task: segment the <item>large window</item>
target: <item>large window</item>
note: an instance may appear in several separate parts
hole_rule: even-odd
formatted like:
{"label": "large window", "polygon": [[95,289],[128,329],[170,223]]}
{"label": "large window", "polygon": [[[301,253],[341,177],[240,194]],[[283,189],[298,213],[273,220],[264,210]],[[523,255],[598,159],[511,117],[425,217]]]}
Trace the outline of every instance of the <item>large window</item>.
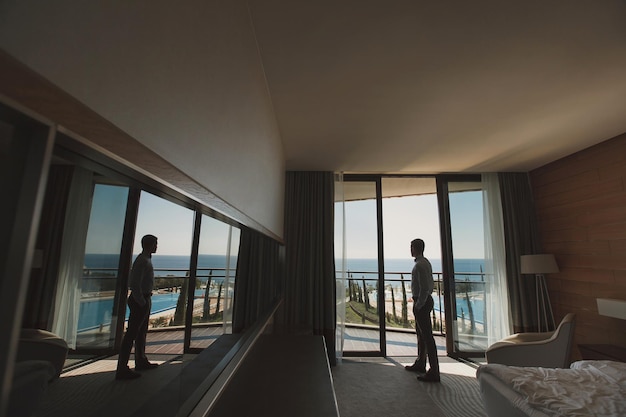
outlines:
{"label": "large window", "polygon": [[221,334],[232,332],[232,303],[234,291],[234,282],[239,244],[240,230],[209,216],[203,215],[201,224],[194,298],[191,340],[190,348],[194,349],[206,347]]}
{"label": "large window", "polygon": [[94,189],[84,257],[81,290],[81,297],[79,311],[77,348],[104,348],[111,347],[115,338],[116,316],[114,308],[115,294],[119,277],[120,251],[122,240],[129,191],[128,187],[102,184],[96,184]]}
{"label": "large window", "polygon": [[455,351],[463,352],[482,351],[486,349],[485,314],[486,281],[485,276],[485,254],[483,216],[483,196],[480,182],[450,182],[448,187],[449,191],[449,205],[451,238],[454,270],[453,303],[455,313],[453,317],[453,335]]}
{"label": "large window", "polygon": [[380,335],[382,310],[378,308],[379,299],[378,260],[378,241],[376,191],[376,182],[363,182],[346,182],[343,187],[346,198],[345,207],[346,277],[344,284],[345,292],[345,310],[344,351],[362,353],[369,352],[381,352],[381,340]]}
{"label": "large window", "polygon": [[406,176],[344,175],[342,203],[345,214],[345,234],[336,246],[341,247],[345,240],[342,263],[346,265],[345,282],[345,307],[344,354],[378,352],[388,356],[412,356],[416,355],[415,322],[412,311],[411,276],[413,261],[410,251],[410,242],[417,237],[425,240],[425,255],[432,263],[435,285],[432,296],[435,302],[432,320],[434,333],[446,336],[446,346],[449,354],[463,356],[483,351],[485,347],[485,300],[486,296],[482,182],[479,176]]}
{"label": "large window", "polygon": [[[155,235],[158,239],[158,246],[157,251],[152,257],[152,263],[154,267],[155,282],[152,300],[152,309],[149,321],[149,329],[161,329],[171,327],[177,327],[184,328],[186,315],[190,274],[190,261],[193,233],[193,218],[194,212],[186,208],[146,192],[141,193],[134,241],[133,260],[141,251],[141,238],[147,234]],[[183,331],[179,336],[169,341],[169,352],[173,352],[176,347],[179,353],[183,353]],[[148,344],[147,353],[152,349]]]}
{"label": "large window", "polygon": [[[435,178],[431,177],[421,178],[373,178],[356,176],[343,183],[343,207],[345,211],[345,263],[346,267],[345,290],[345,329],[343,333],[343,351],[345,355],[359,355],[376,353],[392,356],[412,355],[416,353],[415,322],[412,311],[411,274],[413,263],[410,251],[410,242],[417,237],[426,241],[426,255],[432,261],[436,283],[433,295],[436,305],[434,318],[435,331],[443,332],[443,301],[438,209]],[[342,243],[338,241],[336,247],[341,247]]]}
{"label": "large window", "polygon": [[443,283],[442,274],[440,230],[435,178],[382,178],[382,219],[384,240],[385,289],[387,325],[387,356],[400,356],[404,350],[398,333],[404,331],[415,333],[415,322],[411,290],[411,273],[414,263],[410,250],[410,242],[414,239],[419,238],[425,241],[425,255],[432,264],[435,287],[432,295],[434,300],[433,329],[434,333],[444,333]]}
{"label": "large window", "polygon": [[[74,336],[76,351],[83,353],[113,353],[121,341],[129,316],[127,300],[129,294],[128,281],[132,263],[141,251],[141,238],[147,234],[158,236],[158,247],[152,258],[155,276],[148,336],[147,353],[176,354],[206,348],[221,334],[232,331],[232,305],[240,232],[238,227],[186,207],[184,201],[132,187],[124,183],[124,177],[59,147],[59,164],[69,191],[67,199],[53,199],[61,213],[54,222],[46,221],[48,229],[59,229],[57,262],[46,262],[47,276],[58,277],[51,285],[50,315],[53,329],[70,341]],[[44,292],[43,286],[32,291]],[[40,315],[45,316],[45,308]]]}

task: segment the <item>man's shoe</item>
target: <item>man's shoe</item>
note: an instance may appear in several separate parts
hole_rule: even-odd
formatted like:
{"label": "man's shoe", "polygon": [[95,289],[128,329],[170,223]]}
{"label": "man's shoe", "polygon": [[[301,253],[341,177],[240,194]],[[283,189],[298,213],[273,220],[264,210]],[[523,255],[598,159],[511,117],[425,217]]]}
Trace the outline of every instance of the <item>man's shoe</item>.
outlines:
{"label": "man's shoe", "polygon": [[159,365],[156,363],[144,362],[146,363],[136,363],[135,366],[135,370],[140,371],[154,369],[158,367]]}
{"label": "man's shoe", "polygon": [[420,366],[416,363],[412,364],[414,365],[409,365],[405,366],[405,370],[419,373],[424,374],[426,373],[426,369],[425,366]]}
{"label": "man's shoe", "polygon": [[118,369],[116,372],[115,380],[126,380],[135,379],[142,376],[141,375],[141,374],[130,369],[131,368],[128,368],[124,369]]}
{"label": "man's shoe", "polygon": [[440,376],[438,373],[436,374],[432,372],[427,372],[426,374],[417,376],[417,380],[424,382],[440,382]]}

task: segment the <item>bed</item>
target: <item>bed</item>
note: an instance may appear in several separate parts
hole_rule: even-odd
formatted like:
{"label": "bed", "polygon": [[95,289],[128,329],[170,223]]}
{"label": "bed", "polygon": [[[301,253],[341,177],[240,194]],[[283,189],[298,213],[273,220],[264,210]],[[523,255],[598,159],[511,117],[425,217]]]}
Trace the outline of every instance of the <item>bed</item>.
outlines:
{"label": "bed", "polygon": [[480,366],[477,371],[477,377],[488,417],[504,416],[508,417],[589,416],[626,416],[626,363],[594,360],[583,360],[572,363],[569,368],[516,367],[497,364],[489,364]]}

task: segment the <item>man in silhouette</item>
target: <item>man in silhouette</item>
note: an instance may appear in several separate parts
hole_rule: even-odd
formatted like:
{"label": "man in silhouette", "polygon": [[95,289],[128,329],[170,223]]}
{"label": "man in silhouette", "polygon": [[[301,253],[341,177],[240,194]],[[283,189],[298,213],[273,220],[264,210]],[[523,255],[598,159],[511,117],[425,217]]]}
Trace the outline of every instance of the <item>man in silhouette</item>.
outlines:
{"label": "man in silhouette", "polygon": [[[129,284],[131,291],[128,301],[130,312],[127,330],[122,342],[117,365],[116,379],[121,380],[140,378],[141,374],[137,371],[147,370],[157,368],[157,364],[149,362],[145,353],[146,339],[151,308],[151,299],[154,282],[154,272],[152,264],[152,255],[157,249],[157,237],[150,235],[146,235],[141,239],[142,252],[138,255],[133,264],[130,275]],[[129,368],[128,363],[134,342],[135,348],[135,371]]]}
{"label": "man in silhouette", "polygon": [[[416,379],[426,382],[439,382],[440,378],[439,365],[435,340],[432,331],[432,325],[430,319],[430,314],[433,309],[434,303],[432,293],[434,286],[431,263],[424,256],[425,242],[421,239],[414,239],[411,243],[411,254],[415,260],[415,264],[412,271],[412,279],[411,284],[413,304],[413,311],[416,322],[416,328],[418,352],[418,356],[414,364],[404,368],[408,370],[419,373]],[[430,369],[426,372],[426,358],[428,358]]]}

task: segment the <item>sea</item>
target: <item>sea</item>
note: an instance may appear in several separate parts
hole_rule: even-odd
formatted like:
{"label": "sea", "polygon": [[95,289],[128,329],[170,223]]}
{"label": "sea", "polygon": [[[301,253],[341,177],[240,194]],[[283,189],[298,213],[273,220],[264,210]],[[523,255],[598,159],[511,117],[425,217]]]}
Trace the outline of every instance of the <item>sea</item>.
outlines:
{"label": "sea", "polygon": [[[106,325],[110,324],[113,300],[109,298],[86,299],[82,301],[79,316],[79,332],[98,328],[101,324]],[[187,275],[190,263],[190,256],[154,254],[152,260],[155,271],[155,277],[183,277]],[[84,262],[84,268],[87,273],[116,273],[119,261],[119,255],[107,254],[86,254]],[[484,259],[456,259],[455,264],[456,281],[482,281],[484,266]],[[356,279],[376,280],[378,264],[376,259],[351,258],[346,261],[348,276]],[[391,280],[399,280],[401,275],[404,280],[409,280],[414,262],[412,258],[384,259],[385,278]],[[174,309],[178,299],[178,293],[169,293],[152,296],[152,314]],[[227,262],[226,255],[198,255],[198,268],[205,271],[212,270],[222,270],[226,268]],[[429,259],[436,279],[441,277],[441,261],[437,259]],[[459,310],[467,311],[467,306],[463,307],[464,300],[458,298]],[[231,268],[235,268],[237,261],[236,257],[231,257]],[[197,290],[197,296],[201,296],[203,290]],[[483,308],[479,307],[474,310],[481,313]],[[435,309],[440,309],[437,299]],[[336,260],[336,267],[341,264]],[[399,282],[395,283],[399,288]]]}
{"label": "sea", "polygon": [[[457,280],[465,276],[474,280],[479,279],[485,269],[484,265],[485,263],[483,259],[466,259],[462,258],[454,260],[454,267]],[[396,259],[392,258],[384,260],[384,269],[386,274],[393,276],[403,273],[410,275],[415,261],[411,258],[400,258]],[[350,258],[346,260],[346,271],[355,274],[364,272],[368,272],[375,275],[378,268],[378,263],[377,259]],[[442,263],[440,259],[429,259],[434,274],[441,274],[442,270]],[[340,267],[340,262],[336,260],[336,267]]]}
{"label": "sea", "polygon": [[[190,266],[190,256],[153,254],[152,261],[155,271],[155,275],[181,277],[185,276]],[[462,259],[455,259],[454,266],[457,280],[464,275],[473,280],[479,279],[484,269],[484,259]],[[95,271],[106,270],[116,270],[119,262],[119,256],[108,254],[86,254],[84,263],[87,270]],[[376,276],[378,267],[378,259],[364,258],[350,258],[346,260],[347,271],[354,273],[367,273],[366,279],[369,275]],[[410,273],[415,261],[411,258],[391,258],[384,261],[385,272],[393,276],[399,273]],[[227,265],[226,255],[198,255],[198,269],[224,269]],[[429,259],[434,273],[442,273],[441,259]],[[232,269],[236,266],[237,258],[233,256],[230,263]],[[335,263],[338,270],[341,263],[336,259]]]}
{"label": "sea", "polygon": [[[155,276],[184,277],[187,273],[190,267],[190,256],[186,255],[168,255],[154,254],[152,257],[152,262],[155,269]],[[115,254],[86,254],[84,260],[84,265],[85,269],[93,272],[98,271],[115,271],[119,263],[119,255]],[[227,265],[227,257],[223,255],[202,254],[198,256],[198,268],[203,270],[214,269],[224,269]],[[230,263],[231,268],[236,267],[237,258],[233,256]],[[133,255],[134,260],[137,255]]]}

